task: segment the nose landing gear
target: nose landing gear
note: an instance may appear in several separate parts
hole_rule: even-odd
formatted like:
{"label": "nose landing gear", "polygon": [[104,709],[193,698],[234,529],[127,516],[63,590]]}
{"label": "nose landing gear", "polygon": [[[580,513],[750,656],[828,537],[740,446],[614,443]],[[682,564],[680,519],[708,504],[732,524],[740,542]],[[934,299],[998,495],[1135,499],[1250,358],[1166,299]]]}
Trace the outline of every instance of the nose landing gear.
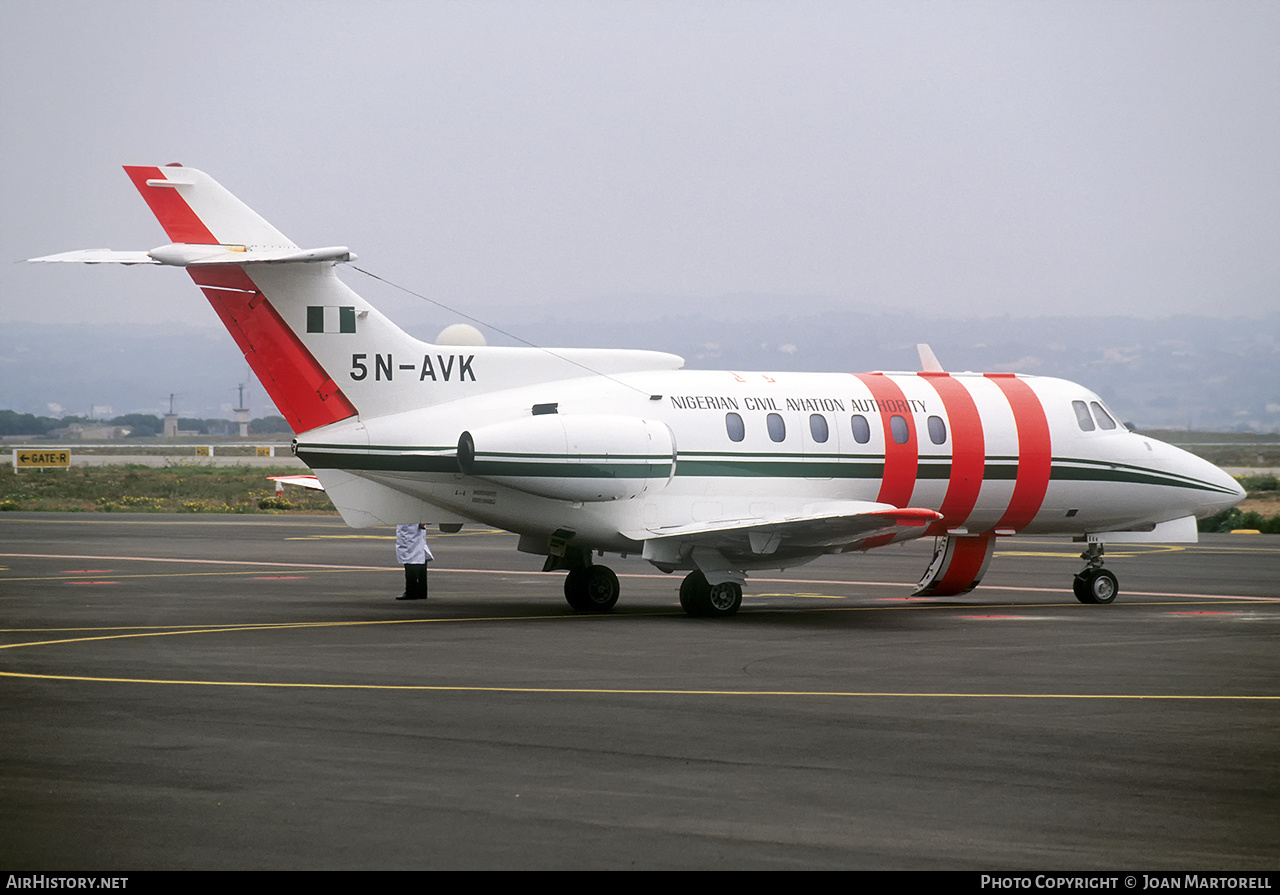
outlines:
{"label": "nose landing gear", "polygon": [[1073,591],[1079,602],[1087,604],[1111,604],[1119,593],[1117,577],[1103,566],[1104,544],[1093,542],[1088,544],[1081,556],[1087,563],[1085,568],[1073,578]]}

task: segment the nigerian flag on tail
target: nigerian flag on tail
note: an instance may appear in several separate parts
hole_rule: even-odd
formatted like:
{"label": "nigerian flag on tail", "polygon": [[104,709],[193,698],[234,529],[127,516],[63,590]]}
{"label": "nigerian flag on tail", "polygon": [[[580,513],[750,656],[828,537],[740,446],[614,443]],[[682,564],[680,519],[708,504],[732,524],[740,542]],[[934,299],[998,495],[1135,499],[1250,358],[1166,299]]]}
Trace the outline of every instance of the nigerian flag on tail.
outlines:
{"label": "nigerian flag on tail", "polygon": [[307,306],[307,325],[306,329],[308,333],[356,333],[356,318],[354,306]]}

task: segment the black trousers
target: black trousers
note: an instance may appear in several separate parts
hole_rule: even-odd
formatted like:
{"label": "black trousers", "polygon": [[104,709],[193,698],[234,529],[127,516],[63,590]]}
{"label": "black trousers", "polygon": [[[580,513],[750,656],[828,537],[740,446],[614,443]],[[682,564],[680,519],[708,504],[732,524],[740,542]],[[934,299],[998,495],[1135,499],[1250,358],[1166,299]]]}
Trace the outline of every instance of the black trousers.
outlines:
{"label": "black trousers", "polygon": [[409,598],[425,599],[428,593],[427,578],[427,563],[419,564],[404,564],[405,576],[405,596]]}

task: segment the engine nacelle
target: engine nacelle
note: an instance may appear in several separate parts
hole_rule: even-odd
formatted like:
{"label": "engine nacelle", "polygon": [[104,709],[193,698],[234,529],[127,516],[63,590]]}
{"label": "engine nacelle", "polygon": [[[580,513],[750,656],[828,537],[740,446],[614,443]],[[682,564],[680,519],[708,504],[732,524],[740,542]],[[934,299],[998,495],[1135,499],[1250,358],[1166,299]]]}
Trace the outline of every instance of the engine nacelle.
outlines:
{"label": "engine nacelle", "polygon": [[634,417],[603,415],[564,415],[549,413],[462,432],[456,453],[461,473],[540,496],[571,501],[606,501],[632,498],[665,487],[674,475],[676,458],[674,435],[663,422]]}

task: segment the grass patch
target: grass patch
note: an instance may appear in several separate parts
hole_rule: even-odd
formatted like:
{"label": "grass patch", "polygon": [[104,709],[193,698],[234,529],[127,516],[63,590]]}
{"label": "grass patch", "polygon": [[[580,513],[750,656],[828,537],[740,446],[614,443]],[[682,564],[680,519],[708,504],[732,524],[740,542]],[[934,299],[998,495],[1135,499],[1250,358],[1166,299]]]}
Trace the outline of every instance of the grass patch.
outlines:
{"label": "grass patch", "polygon": [[[274,513],[337,514],[326,492],[290,487],[278,494],[267,476],[298,474],[296,466],[279,468],[190,466],[154,467],[130,465],[98,467],[73,467],[63,470],[24,470],[16,473],[11,466],[0,466],[0,511],[33,511],[155,513]],[[1244,476],[1239,479],[1249,496],[1241,506],[1199,521],[1199,531],[1222,532],[1237,529],[1256,529],[1265,533],[1280,533],[1280,501],[1280,481],[1274,476]]]}
{"label": "grass patch", "polygon": [[16,473],[11,466],[0,468],[0,510],[113,512],[262,513],[296,512],[333,514],[337,512],[325,492],[292,487],[277,496],[274,483],[267,480],[268,475],[297,475],[298,468],[179,466],[157,468],[132,465],[127,466],[75,467],[63,470],[24,470]]}
{"label": "grass patch", "polygon": [[1244,512],[1237,507],[1198,521],[1198,529],[1202,532],[1229,532],[1235,530],[1254,530],[1266,534],[1280,534],[1280,515],[1266,516],[1254,511]]}

